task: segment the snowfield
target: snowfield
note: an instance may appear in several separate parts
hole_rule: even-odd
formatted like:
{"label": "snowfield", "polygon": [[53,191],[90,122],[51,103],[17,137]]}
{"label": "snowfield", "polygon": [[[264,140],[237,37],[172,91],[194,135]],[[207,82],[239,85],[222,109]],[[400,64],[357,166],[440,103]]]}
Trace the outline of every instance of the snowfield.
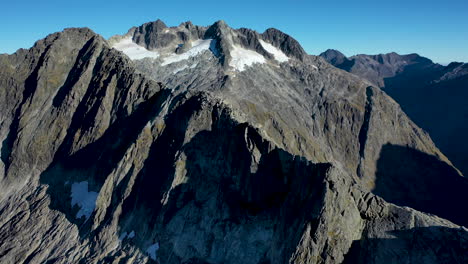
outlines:
{"label": "snowfield", "polygon": [[159,247],[159,243],[156,243],[151,245],[147,248],[146,252],[150,257],[151,259],[156,260],[157,255],[156,252],[158,251]]}
{"label": "snowfield", "polygon": [[193,41],[192,46],[192,48],[185,52],[181,54],[172,54],[166,58],[164,58],[162,65],[163,66],[173,63],[189,59],[191,57],[193,57],[207,50],[209,50],[212,45],[213,39],[207,39],[203,40],[197,40]]}
{"label": "snowfield", "polygon": [[130,239],[135,237],[135,232],[132,230],[129,234],[126,232],[122,233],[120,237],[119,238],[120,241],[122,241],[126,238],[129,238]]}
{"label": "snowfield", "polygon": [[260,43],[265,50],[273,55],[274,55],[275,59],[280,62],[287,62],[289,59],[290,58],[279,49],[268,43],[262,40],[258,40],[260,41]]}
{"label": "snowfield", "polygon": [[114,48],[122,52],[127,55],[130,59],[135,60],[139,60],[145,58],[157,58],[161,55],[156,51],[150,51],[143,47],[133,42],[131,37],[126,37],[112,46]]}
{"label": "snowfield", "polygon": [[[143,47],[133,42],[131,37],[126,37],[113,45],[112,47],[120,51],[127,55],[130,59],[134,60],[138,60],[146,58],[151,58],[155,59],[158,58],[163,57],[162,66],[168,65],[174,63],[189,59],[191,57],[197,56],[199,54],[205,51],[210,50],[216,55],[216,51],[214,49],[215,40],[212,39],[196,40],[192,42],[192,48],[185,52],[181,54],[177,54],[173,53],[166,56],[157,51],[150,51]],[[178,72],[177,69],[174,74]],[[184,68],[179,70],[186,69]]]}
{"label": "snowfield", "polygon": [[73,183],[71,187],[71,205],[72,207],[76,205],[80,207],[80,209],[75,216],[78,218],[84,217],[88,220],[95,208],[96,201],[98,196],[97,192],[88,191],[88,182],[86,181],[77,183]]}
{"label": "snowfield", "polygon": [[266,62],[265,58],[260,54],[254,51],[250,50],[234,45],[232,48],[231,53],[231,60],[229,64],[230,66],[239,71],[244,71],[246,66],[250,66],[256,63],[258,63],[262,64]]}

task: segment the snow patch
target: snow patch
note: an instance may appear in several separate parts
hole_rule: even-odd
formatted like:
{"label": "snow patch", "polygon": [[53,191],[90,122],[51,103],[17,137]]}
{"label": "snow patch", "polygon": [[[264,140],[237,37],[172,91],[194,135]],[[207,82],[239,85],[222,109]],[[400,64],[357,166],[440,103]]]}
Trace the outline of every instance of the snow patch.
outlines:
{"label": "snow patch", "polygon": [[122,233],[119,237],[119,240],[122,241],[127,237],[127,232]]}
{"label": "snow patch", "polygon": [[156,252],[158,251],[159,247],[159,243],[156,243],[151,245],[147,248],[146,252],[149,256],[151,259],[156,260],[156,255],[157,257]]}
{"label": "snow patch", "polygon": [[250,50],[234,45],[232,48],[231,53],[231,60],[229,64],[232,67],[239,71],[244,71],[246,66],[250,66],[256,63],[258,63],[262,64],[266,62],[265,58],[260,54],[254,51]]}
{"label": "snow patch", "polygon": [[133,42],[131,37],[126,37],[112,46],[114,48],[122,52],[127,55],[130,59],[135,60],[139,60],[145,58],[157,58],[159,57],[159,53],[155,51],[150,51],[143,47]]}
{"label": "snow patch", "polygon": [[273,55],[276,60],[280,62],[287,62],[289,59],[290,58],[279,49],[272,45],[262,40],[258,40],[260,41],[260,43],[265,50]]}
{"label": "snow patch", "polygon": [[135,232],[132,230],[129,234],[126,232],[122,233],[119,238],[120,241],[123,241],[126,237],[127,239],[127,237],[131,239],[131,238],[135,237]]}
{"label": "snow patch", "polygon": [[187,68],[189,67],[186,65],[183,66],[174,70],[173,73],[173,74],[177,74],[178,72],[182,71]]}
{"label": "snow patch", "polygon": [[71,187],[71,206],[78,205],[80,208],[76,215],[77,218],[85,217],[87,221],[88,220],[95,208],[96,201],[98,196],[98,192],[88,191],[88,182],[86,181],[77,183],[73,183]]}
{"label": "snow patch", "polygon": [[204,40],[199,40],[193,41],[192,46],[192,48],[185,52],[181,54],[173,54],[164,59],[162,65],[163,66],[173,63],[189,59],[191,57],[193,57],[207,50],[209,50],[212,46],[213,39],[206,39]]}

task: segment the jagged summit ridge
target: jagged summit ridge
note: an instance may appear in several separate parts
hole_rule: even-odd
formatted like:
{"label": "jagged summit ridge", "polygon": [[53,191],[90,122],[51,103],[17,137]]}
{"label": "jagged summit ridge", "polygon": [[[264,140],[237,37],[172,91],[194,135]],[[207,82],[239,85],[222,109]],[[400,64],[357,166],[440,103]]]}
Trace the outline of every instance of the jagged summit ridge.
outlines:
{"label": "jagged summit ridge", "polygon": [[360,54],[349,57],[349,58],[337,50],[327,50],[319,55],[338,68],[351,72],[365,78],[380,87],[384,87],[385,85],[384,79],[392,77],[402,72],[405,67],[416,64],[426,67],[434,64],[431,60],[414,53],[413,54],[401,55],[394,52],[384,54],[370,55]]}
{"label": "jagged summit ridge", "polygon": [[333,65],[337,66],[338,65],[343,65],[348,59],[344,54],[337,50],[331,49],[329,49],[327,50],[319,55],[319,56],[324,58],[326,60]]}
{"label": "jagged summit ridge", "polygon": [[193,53],[192,48],[202,51],[196,47],[202,41],[210,41],[209,47],[202,50],[209,50],[215,55],[223,66],[232,68],[241,71],[247,67],[256,63],[263,64],[268,61],[272,62],[281,63],[293,58],[303,60],[306,54],[298,42],[291,37],[276,29],[268,29],[264,33],[260,34],[252,30],[243,28],[239,29],[232,29],[223,21],[217,21],[212,25],[207,27],[195,26],[190,22],[183,23],[176,27],[167,27],[160,19],[131,29],[125,36],[116,36],[111,38],[111,42],[115,48],[123,51],[133,59],[156,58],[164,55],[189,53],[187,57],[195,56],[198,52]]}

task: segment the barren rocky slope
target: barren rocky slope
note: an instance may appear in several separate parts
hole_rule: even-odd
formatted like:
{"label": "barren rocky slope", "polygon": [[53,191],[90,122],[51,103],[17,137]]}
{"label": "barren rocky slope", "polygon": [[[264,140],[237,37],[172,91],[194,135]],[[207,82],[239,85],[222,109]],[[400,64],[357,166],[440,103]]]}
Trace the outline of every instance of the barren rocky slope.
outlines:
{"label": "barren rocky slope", "polygon": [[0,263],[398,263],[463,263],[468,261],[468,243],[467,182],[437,148],[428,136],[404,114],[397,103],[368,82],[334,67],[318,57],[309,57],[293,38],[273,28],[261,34],[247,29],[233,29],[220,21],[208,27],[195,26],[188,22],[171,28],[158,21],[133,28],[125,35],[106,40],[88,29],[67,29],[37,42],[33,48],[10,55],[0,55]]}
{"label": "barren rocky slope", "polygon": [[468,108],[465,101],[468,96],[468,64],[464,63],[454,62],[446,66],[442,66],[416,54],[400,55],[394,53],[374,55],[358,55],[347,58],[337,50],[328,50],[320,55],[333,65],[370,81],[380,87],[400,104],[402,108],[416,124],[428,132],[436,144],[442,151],[464,175],[468,175],[468,141],[466,137],[468,130]]}

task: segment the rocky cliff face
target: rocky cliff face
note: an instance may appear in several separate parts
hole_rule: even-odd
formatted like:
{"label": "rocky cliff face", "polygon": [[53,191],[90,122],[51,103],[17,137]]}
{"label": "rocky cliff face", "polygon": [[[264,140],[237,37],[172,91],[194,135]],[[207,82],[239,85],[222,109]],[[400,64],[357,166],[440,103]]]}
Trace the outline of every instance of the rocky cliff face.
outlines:
{"label": "rocky cliff face", "polygon": [[401,55],[394,53],[375,55],[358,55],[347,58],[338,51],[328,50],[320,55],[332,64],[339,68],[364,78],[379,86],[401,105],[403,109],[415,123],[427,131],[438,146],[464,175],[468,174],[468,141],[465,136],[468,132],[468,109],[465,105],[464,98],[468,97],[468,64],[455,62],[445,66],[434,63],[428,59],[415,54]]}
{"label": "rocky cliff face", "polygon": [[37,42],[33,48],[0,57],[0,138],[1,146],[0,179],[0,263],[347,263],[366,262],[462,263],[468,261],[466,204],[468,183],[435,146],[427,134],[417,127],[385,93],[358,77],[336,69],[318,57],[309,57],[293,38],[273,28],[262,34],[246,29],[232,29],[221,21],[209,27],[197,27],[188,22],[172,28],[157,21],[131,29],[125,36],[116,36],[107,41],[88,29],[67,29]]}

